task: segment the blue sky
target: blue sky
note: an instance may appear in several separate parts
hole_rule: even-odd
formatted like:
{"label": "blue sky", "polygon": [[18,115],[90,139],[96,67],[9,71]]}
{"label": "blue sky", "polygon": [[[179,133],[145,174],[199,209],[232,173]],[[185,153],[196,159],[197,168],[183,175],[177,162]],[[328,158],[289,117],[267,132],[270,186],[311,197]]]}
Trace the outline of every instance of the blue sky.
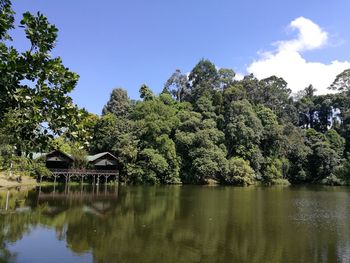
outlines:
{"label": "blue sky", "polygon": [[[128,90],[130,98],[137,99],[140,85],[146,83],[156,92],[160,92],[166,79],[178,68],[188,73],[201,58],[207,58],[220,67],[232,68],[241,75],[251,71],[259,77],[263,77],[267,74],[278,74],[288,79],[294,91],[304,88],[306,74],[310,75],[310,83],[315,82],[321,91],[330,79],[336,72],[350,66],[350,34],[349,19],[350,1],[346,0],[329,1],[321,0],[295,0],[291,1],[269,0],[218,0],[214,1],[198,0],[135,0],[121,1],[103,0],[99,1],[85,0],[27,0],[14,2],[13,6],[18,16],[25,11],[42,12],[59,28],[58,42],[53,54],[62,57],[64,64],[80,75],[79,83],[71,95],[78,105],[98,114],[108,99],[112,88],[122,87]],[[14,31],[15,46],[22,50],[28,46],[21,32]],[[291,49],[285,47],[294,42],[300,43],[304,47]],[[333,73],[323,80],[317,79],[322,71]],[[300,81],[298,68],[306,72]],[[275,65],[286,65],[280,68]],[[284,40],[282,44],[275,43]],[[340,62],[334,64],[334,59]]]}

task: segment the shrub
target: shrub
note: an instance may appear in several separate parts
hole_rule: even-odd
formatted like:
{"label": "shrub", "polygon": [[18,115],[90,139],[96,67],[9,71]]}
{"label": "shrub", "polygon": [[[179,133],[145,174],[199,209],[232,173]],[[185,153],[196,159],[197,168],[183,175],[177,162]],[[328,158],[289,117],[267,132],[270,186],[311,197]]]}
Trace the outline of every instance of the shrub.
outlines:
{"label": "shrub", "polygon": [[39,160],[32,160],[26,157],[22,156],[13,156],[9,158],[8,158],[4,164],[2,168],[6,173],[6,174],[10,174],[10,170],[14,175],[19,176],[29,176],[36,177],[40,175],[43,176],[49,177],[53,174],[48,170],[43,162]]}
{"label": "shrub", "polygon": [[255,174],[252,168],[250,167],[249,162],[241,158],[237,157],[234,157],[229,160],[228,161],[227,167],[227,171],[223,177],[223,183],[233,185],[240,185],[245,186],[255,184],[256,179]]}
{"label": "shrub", "polygon": [[350,184],[350,159],[348,156],[348,158],[341,166],[337,168],[334,174],[337,179],[342,181],[345,184]]}
{"label": "shrub", "polygon": [[264,183],[267,184],[280,184],[284,185],[289,183],[287,179],[284,179],[284,177],[287,173],[289,166],[288,160],[284,158],[283,159],[273,158],[268,157],[267,159],[266,157],[265,169],[264,169],[262,178]]}
{"label": "shrub", "polygon": [[339,177],[338,178],[335,174],[331,174],[331,175],[327,177],[322,180],[321,179],[321,184],[335,186],[344,185],[347,183]]}

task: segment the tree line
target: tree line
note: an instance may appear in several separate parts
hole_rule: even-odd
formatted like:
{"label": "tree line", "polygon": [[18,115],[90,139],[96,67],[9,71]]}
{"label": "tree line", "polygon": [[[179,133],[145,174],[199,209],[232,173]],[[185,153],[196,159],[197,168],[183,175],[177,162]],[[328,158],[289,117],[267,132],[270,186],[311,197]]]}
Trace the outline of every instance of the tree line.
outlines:
{"label": "tree line", "polygon": [[349,162],[347,155],[350,149],[349,138],[349,69],[338,76],[330,88],[338,91],[334,94],[316,95],[312,84],[293,96],[284,79],[273,76],[260,80],[252,75],[247,75],[241,80],[235,80],[235,72],[231,69],[219,69],[209,60],[201,59],[189,74],[183,74],[180,70],[176,70],[165,83],[163,91],[157,96],[148,86],[144,85],[139,89],[141,101],[133,101],[128,98],[127,91],[120,88],[114,89],[102,112],[102,116],[95,119],[95,123],[91,128],[91,139],[89,143],[89,152],[109,151],[118,156],[122,175],[133,182],[166,183],[207,183],[213,180],[224,184],[247,185],[263,182],[267,184],[294,183],[318,183],[341,184],[348,182],[349,172]]}
{"label": "tree line", "polygon": [[108,151],[117,156],[122,180],[131,183],[169,184],[182,183],[194,183],[198,184],[216,182],[235,185],[305,183],[348,184],[350,180],[350,161],[348,155],[350,151],[350,69],[339,74],[329,88],[335,92],[325,95],[316,95],[316,89],[311,85],[296,94],[292,94],[285,80],[275,76],[259,80],[254,75],[248,75],[238,81],[232,69],[218,68],[209,60],[201,59],[187,75],[177,69],[165,83],[161,94],[156,94],[145,84],[139,88],[140,100],[130,100],[127,91],[121,88],[114,89],[100,116],[95,115],[77,107],[69,96],[78,82],[78,75],[65,67],[59,57],[53,58],[50,54],[56,43],[58,29],[41,14],[24,13],[20,23],[24,30],[29,43],[29,49],[21,53],[11,45],[10,29],[14,28],[14,14],[9,0],[0,0],[0,122],[1,126],[0,151],[4,168],[5,156],[20,155],[30,157],[33,152],[60,149],[70,152],[98,153]]}

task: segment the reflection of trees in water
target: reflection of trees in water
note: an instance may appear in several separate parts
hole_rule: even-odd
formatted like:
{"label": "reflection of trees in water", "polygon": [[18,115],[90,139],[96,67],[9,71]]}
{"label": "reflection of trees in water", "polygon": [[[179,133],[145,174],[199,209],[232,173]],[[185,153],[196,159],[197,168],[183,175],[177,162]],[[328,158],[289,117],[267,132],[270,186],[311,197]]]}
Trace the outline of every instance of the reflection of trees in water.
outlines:
{"label": "reflection of trees in water", "polygon": [[[344,255],[344,249],[349,243],[350,226],[344,221],[350,214],[350,210],[346,200],[349,196],[348,192],[336,192],[330,196],[326,193],[321,194],[312,190],[300,191],[287,190],[282,188],[247,188],[174,186],[176,187],[119,187],[118,198],[80,198],[54,198],[37,201],[33,198],[24,205],[32,206],[32,210],[25,213],[11,214],[1,217],[0,225],[3,232],[1,244],[19,239],[33,227],[39,223],[56,229],[57,238],[66,240],[69,248],[76,253],[92,252],[95,262],[194,262],[320,262],[335,261]],[[316,216],[320,213],[320,221],[301,220],[301,216]],[[300,204],[299,200],[311,200],[311,205]],[[335,213],[339,216],[322,220],[322,215],[326,217]],[[335,207],[344,203],[348,206]]]}
{"label": "reflection of trees in water", "polygon": [[[9,197],[7,201],[7,195],[8,191],[0,191],[0,210],[2,214],[0,214],[0,230],[1,228],[0,237],[0,262],[14,262],[16,258],[16,254],[11,253],[7,248],[6,244],[9,242],[15,242],[23,237],[26,233],[30,232],[30,228],[32,224],[36,224],[38,220],[37,213],[27,212],[21,212],[22,208],[26,207],[25,202],[28,197],[28,191],[18,191],[13,189],[9,191]],[[19,213],[14,213],[15,209],[16,210],[20,211]],[[5,212],[6,202],[8,210]]]}

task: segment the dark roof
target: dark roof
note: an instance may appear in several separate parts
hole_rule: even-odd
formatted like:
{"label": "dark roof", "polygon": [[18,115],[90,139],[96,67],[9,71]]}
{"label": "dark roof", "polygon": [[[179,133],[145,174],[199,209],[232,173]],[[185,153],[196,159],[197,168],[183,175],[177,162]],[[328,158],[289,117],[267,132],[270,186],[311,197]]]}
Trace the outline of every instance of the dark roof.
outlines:
{"label": "dark roof", "polygon": [[60,150],[56,150],[52,151],[44,155],[47,156],[53,154],[53,153],[58,152],[65,156],[73,161],[74,161],[74,158],[70,155]]}
{"label": "dark roof", "polygon": [[103,153],[94,154],[96,155],[91,155],[87,156],[87,160],[90,162],[92,162],[104,156],[104,155],[108,155],[115,159],[116,160],[118,159],[115,156],[108,152],[101,152]]}
{"label": "dark roof", "polygon": [[[70,155],[60,150],[55,150],[48,153],[33,153],[33,159],[37,159],[43,157],[45,157],[52,154],[56,152],[60,152],[60,153],[73,161],[74,160],[73,156]],[[117,158],[112,154],[108,152],[104,152],[93,155],[88,155],[87,158],[88,162],[92,162],[104,156],[104,155],[108,155],[117,160]]]}

